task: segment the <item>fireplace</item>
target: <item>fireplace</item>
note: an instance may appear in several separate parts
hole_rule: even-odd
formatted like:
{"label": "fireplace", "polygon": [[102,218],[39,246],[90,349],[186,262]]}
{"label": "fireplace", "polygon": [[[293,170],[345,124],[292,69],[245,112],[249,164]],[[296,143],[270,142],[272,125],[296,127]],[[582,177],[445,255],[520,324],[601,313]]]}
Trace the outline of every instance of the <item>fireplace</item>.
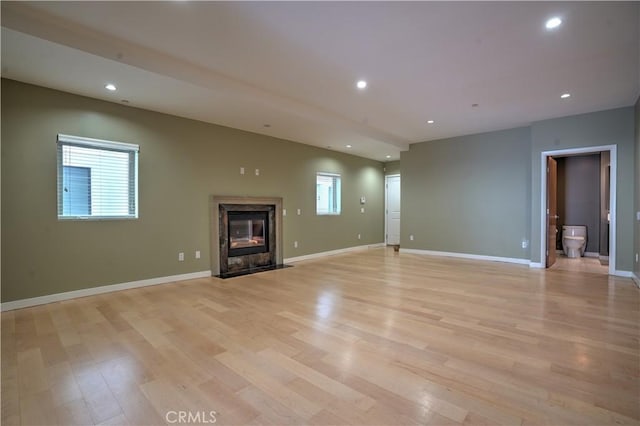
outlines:
{"label": "fireplace", "polygon": [[212,274],[223,278],[282,267],[282,249],[281,245],[282,225],[282,200],[277,198],[222,197],[213,196],[212,201]]}
{"label": "fireplace", "polygon": [[264,253],[269,251],[269,224],[268,211],[260,211],[256,212],[246,211],[228,211],[228,257],[242,256],[249,254]]}

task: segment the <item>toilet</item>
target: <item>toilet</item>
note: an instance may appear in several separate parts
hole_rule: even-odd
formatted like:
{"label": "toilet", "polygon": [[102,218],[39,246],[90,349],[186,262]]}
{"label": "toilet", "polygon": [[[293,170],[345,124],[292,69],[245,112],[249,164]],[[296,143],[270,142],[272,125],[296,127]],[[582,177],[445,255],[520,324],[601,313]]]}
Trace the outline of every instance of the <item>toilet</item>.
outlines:
{"label": "toilet", "polygon": [[564,225],[562,228],[562,244],[565,255],[570,258],[577,258],[583,256],[587,242],[587,230],[586,226],[578,226]]}

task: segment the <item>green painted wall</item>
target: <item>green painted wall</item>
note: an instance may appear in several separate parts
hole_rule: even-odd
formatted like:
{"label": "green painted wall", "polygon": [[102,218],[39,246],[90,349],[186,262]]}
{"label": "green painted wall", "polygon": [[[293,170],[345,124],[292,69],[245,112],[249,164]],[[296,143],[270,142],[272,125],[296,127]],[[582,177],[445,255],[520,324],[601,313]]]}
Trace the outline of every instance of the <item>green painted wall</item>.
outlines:
{"label": "green painted wall", "polygon": [[617,194],[616,270],[631,271],[633,267],[633,237],[634,161],[634,107],[629,107],[548,120],[535,123],[531,126],[531,187],[532,191],[531,212],[533,219],[531,223],[531,258],[533,262],[541,262],[540,256],[541,208],[540,204],[541,168],[541,152],[593,146],[617,145]]}
{"label": "green painted wall", "polygon": [[[92,99],[3,79],[2,84],[2,302],[111,284],[199,271],[209,270],[210,225],[209,196],[214,195],[281,196],[288,214],[284,219],[284,258],[384,241],[384,176],[382,163],[279,139]],[[60,133],[140,144],[139,177],[139,219],[108,221],[57,221],[56,188],[56,137]],[[315,216],[315,174],[318,170],[342,174],[342,216]],[[360,213],[359,198],[364,195],[367,201],[365,214]],[[185,252],[185,262],[177,262],[179,251]],[[194,250],[201,250],[201,259],[195,260]],[[239,167],[245,167],[247,174],[240,176]],[[294,213],[299,207],[303,211],[300,217]],[[252,172],[260,168],[260,177]],[[299,248],[292,248],[297,239]]]}
{"label": "green painted wall", "polygon": [[[640,212],[640,96],[635,105],[635,127],[635,177],[634,181],[635,191],[635,209],[634,214],[638,214],[635,212]],[[635,231],[634,258],[634,267],[633,269],[637,278],[640,279],[640,262],[635,259],[635,256],[640,256],[640,222],[637,217],[633,217],[636,219],[634,223]]]}
{"label": "green painted wall", "polygon": [[400,161],[392,161],[394,162],[389,162],[385,163],[384,167],[385,171],[385,175],[392,175],[401,174],[401,172]]}
{"label": "green painted wall", "polygon": [[[530,127],[473,135],[411,145],[410,151],[402,153],[402,202],[401,247],[418,249],[526,259],[536,263],[540,262],[540,182],[541,152],[546,151],[605,145],[617,145],[617,200],[616,269],[622,271],[638,270],[638,265],[634,266],[634,255],[639,249],[638,223],[634,219],[634,198],[640,198],[638,171],[638,136],[634,137],[634,107],[611,110],[554,119],[533,123]],[[640,107],[636,105],[635,127],[640,127],[638,116]],[[522,240],[530,241],[529,249],[522,249]],[[414,241],[408,239],[413,233]],[[636,230],[634,239],[634,221]]]}
{"label": "green painted wall", "polygon": [[[110,103],[2,79],[2,302],[98,286],[198,271],[209,270],[209,195],[283,196],[288,215],[284,219],[285,258],[384,241],[384,175],[400,173],[400,161],[383,163],[270,137]],[[540,158],[543,151],[613,144],[618,145],[618,200],[617,269],[640,272],[634,257],[640,250],[640,225],[635,219],[635,211],[640,211],[640,101],[632,107],[543,121],[528,127],[415,144],[402,155],[402,247],[526,259],[540,263]],[[56,135],[61,133],[140,144],[140,219],[131,221],[58,221],[56,214]],[[316,171],[338,172],[343,176],[343,213],[340,217],[314,215]],[[360,213],[359,197],[367,197],[366,213]],[[177,262],[177,252],[185,252],[186,262]],[[194,250],[201,250],[201,260],[194,259]],[[522,249],[522,240],[530,241],[530,248]],[[239,167],[245,167],[247,174],[240,176]],[[260,177],[251,173],[259,167]],[[293,214],[300,207],[302,215]]]}
{"label": "green painted wall", "polygon": [[[528,127],[421,143],[411,145],[410,150],[401,154],[402,174],[401,210],[401,247],[406,248],[528,259],[530,250],[522,248],[522,239],[529,240],[530,218],[530,133]],[[414,241],[409,240],[410,235],[414,235]]]}

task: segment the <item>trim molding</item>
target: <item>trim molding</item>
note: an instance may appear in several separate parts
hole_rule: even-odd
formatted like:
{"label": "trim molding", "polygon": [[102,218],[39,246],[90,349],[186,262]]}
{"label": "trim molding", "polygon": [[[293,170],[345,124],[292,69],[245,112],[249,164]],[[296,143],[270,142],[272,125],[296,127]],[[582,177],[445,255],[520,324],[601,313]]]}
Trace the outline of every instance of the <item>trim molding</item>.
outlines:
{"label": "trim molding", "polygon": [[529,262],[529,267],[531,268],[544,269],[544,267],[546,266],[539,262]]}
{"label": "trim molding", "polygon": [[[393,178],[396,177],[401,179],[400,173],[395,174],[385,175],[385,186],[384,191],[385,195],[384,206],[385,211],[384,218],[384,226],[385,224],[384,233],[384,240],[385,244],[389,244],[388,237],[388,198],[389,200],[388,191],[388,186],[389,178]],[[400,241],[398,239],[398,244]]]}
{"label": "trim molding", "polygon": [[633,280],[634,273],[630,271],[617,270],[611,275],[614,275],[619,277],[632,278]]}
{"label": "trim molding", "polygon": [[[208,278],[212,276],[212,270],[203,271],[169,276],[153,278],[116,284],[88,288],[65,292],[6,302],[0,304],[0,312],[30,307],[45,304],[112,292],[156,285],[201,278]],[[287,259],[284,259],[284,263],[293,263],[299,261],[325,257],[328,256],[373,248],[384,247],[385,243],[377,243],[375,244],[358,246],[306,255]]]}
{"label": "trim molding", "polygon": [[[50,303],[118,291],[201,278],[208,278],[212,276],[212,271],[202,271],[190,273],[161,277],[83,289],[19,300],[0,303],[0,312],[8,311]],[[461,258],[520,264],[527,264],[532,268],[543,268],[542,264],[524,259],[489,256],[459,253],[412,249],[404,249],[399,250],[404,253],[426,255]],[[357,246],[284,259],[284,263],[291,263],[375,248],[384,247],[384,242],[369,245]],[[640,289],[640,277],[631,271],[615,271],[616,276],[631,278]]]}
{"label": "trim molding", "polygon": [[425,255],[460,258],[476,260],[481,260],[497,262],[511,263],[527,265],[531,266],[533,264],[528,259],[514,258],[501,257],[481,255],[463,253],[449,252],[436,251],[416,249],[406,249],[400,248],[400,253],[405,253]]}
{"label": "trim molding", "polygon": [[[546,171],[547,165],[547,157],[552,156],[565,156],[571,154],[585,154],[606,151],[610,151],[610,202],[609,206],[610,216],[609,241],[609,262],[608,271],[609,275],[617,275],[616,271],[617,219],[617,181],[618,177],[617,173],[617,144],[612,145],[594,146],[548,151],[542,151],[540,159],[540,190],[539,188],[540,203],[539,210],[540,228],[539,240],[540,244],[540,256],[541,262],[544,262],[546,255],[546,245],[547,225],[546,217],[547,201],[546,197],[547,181]],[[531,220],[537,220],[533,216]],[[536,198],[536,193],[532,195]]]}
{"label": "trim molding", "polygon": [[334,250],[316,253],[305,255],[289,258],[284,258],[284,263],[293,263],[301,261],[315,259],[341,254],[357,251],[370,249],[372,248],[385,247],[385,242],[367,245],[357,246]]}
{"label": "trim molding", "polygon": [[5,302],[0,305],[0,311],[7,311],[55,302],[100,294],[155,285],[200,278],[207,278],[212,276],[211,271],[200,271],[191,273],[160,277],[129,282],[95,287],[48,295],[13,301]]}

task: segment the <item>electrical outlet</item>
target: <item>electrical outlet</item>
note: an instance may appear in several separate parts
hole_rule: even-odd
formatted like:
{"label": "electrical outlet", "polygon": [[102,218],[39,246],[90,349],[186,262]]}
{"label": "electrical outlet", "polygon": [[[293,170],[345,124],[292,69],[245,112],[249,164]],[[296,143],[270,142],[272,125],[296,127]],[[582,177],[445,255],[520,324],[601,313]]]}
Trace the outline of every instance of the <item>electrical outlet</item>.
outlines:
{"label": "electrical outlet", "polygon": [[298,248],[298,242],[296,241],[294,241],[294,248]]}
{"label": "electrical outlet", "polygon": [[255,169],[255,175],[258,176],[260,175],[260,171],[259,169]]}
{"label": "electrical outlet", "polygon": [[414,241],[414,236],[412,235],[409,236],[410,241]]}
{"label": "electrical outlet", "polygon": [[361,207],[360,211],[361,209],[361,213],[364,213],[365,212],[365,208],[363,207]]}
{"label": "electrical outlet", "polygon": [[358,234],[357,237],[359,241],[361,238],[361,234]]}
{"label": "electrical outlet", "polygon": [[297,215],[301,215],[301,209],[297,209]]}
{"label": "electrical outlet", "polygon": [[639,260],[639,255],[637,252],[635,255],[635,260],[637,264]]}
{"label": "electrical outlet", "polygon": [[184,252],[179,252],[178,255],[178,261],[184,261]]}
{"label": "electrical outlet", "polygon": [[243,175],[245,174],[245,169],[244,167],[240,167],[240,174]]}
{"label": "electrical outlet", "polygon": [[283,209],[282,211],[284,217],[285,215],[286,217],[287,213],[286,209]]}
{"label": "electrical outlet", "polygon": [[523,249],[524,249],[528,248],[529,242],[528,240],[524,239],[523,238],[521,245]]}
{"label": "electrical outlet", "polygon": [[196,252],[195,250],[195,257],[196,259],[200,259],[201,255],[201,253],[198,249]]}

